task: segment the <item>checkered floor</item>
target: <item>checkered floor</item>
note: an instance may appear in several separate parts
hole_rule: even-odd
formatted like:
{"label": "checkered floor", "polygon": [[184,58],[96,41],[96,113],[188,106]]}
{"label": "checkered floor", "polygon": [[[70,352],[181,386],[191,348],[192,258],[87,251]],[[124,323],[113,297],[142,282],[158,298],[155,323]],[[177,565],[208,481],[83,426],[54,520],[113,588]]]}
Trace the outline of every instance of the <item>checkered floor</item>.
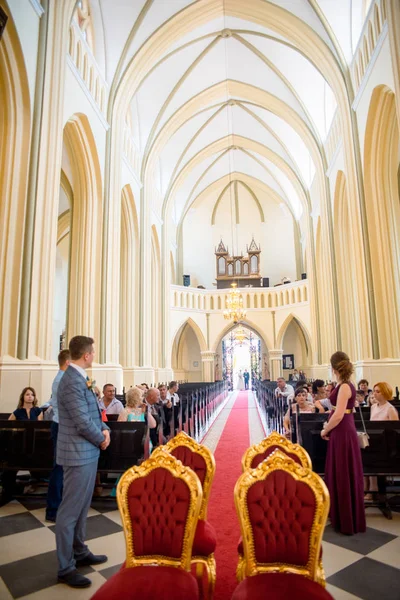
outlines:
{"label": "checkered floor", "polygon": [[[92,586],[84,590],[73,590],[62,584],[56,584],[57,563],[55,545],[54,525],[45,522],[45,499],[32,497],[25,500],[11,502],[0,508],[0,600],[22,599],[37,600],[87,600],[113,574],[119,569],[125,558],[125,544],[120,517],[116,504],[112,499],[94,498],[87,523],[87,541],[92,552],[109,556],[108,562],[93,568],[87,567],[81,570],[83,574],[87,574],[92,581]],[[323,560],[327,581],[327,588],[335,600],[400,600],[400,513],[393,511],[393,520],[387,520],[376,508],[367,508],[367,533],[354,536],[343,536],[336,533],[328,526],[325,532],[323,546]],[[205,443],[211,447],[216,446],[234,398],[230,398],[213,427]],[[252,443],[256,443],[262,434],[254,403],[250,401],[249,427],[254,430],[251,435]]]}

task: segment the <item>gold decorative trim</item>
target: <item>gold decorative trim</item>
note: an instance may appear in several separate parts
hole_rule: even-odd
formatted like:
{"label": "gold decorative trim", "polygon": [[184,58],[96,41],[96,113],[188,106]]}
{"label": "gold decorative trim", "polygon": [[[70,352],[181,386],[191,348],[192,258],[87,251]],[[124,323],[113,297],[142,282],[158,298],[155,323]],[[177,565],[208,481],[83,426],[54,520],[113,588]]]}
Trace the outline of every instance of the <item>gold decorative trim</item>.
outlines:
{"label": "gold decorative trim", "polygon": [[[117,500],[122,519],[126,544],[126,567],[144,566],[149,565],[177,567],[190,572],[192,548],[194,537],[202,503],[203,494],[201,484],[198,478],[190,468],[184,466],[181,462],[161,448],[157,448],[148,459],[139,466],[132,467],[123,474],[117,486]],[[190,504],[186,521],[181,557],[175,559],[161,555],[155,555],[139,557],[135,555],[134,541],[128,503],[128,492],[132,482],[145,477],[155,470],[161,468],[167,470],[176,478],[184,481],[190,492]]]}
{"label": "gold decorative trim", "polygon": [[[243,471],[250,469],[253,459],[257,456],[263,453],[272,446],[277,446],[283,448],[285,452],[288,452],[297,456],[301,462],[301,466],[305,468],[312,469],[312,464],[309,454],[298,444],[293,444],[283,436],[274,430],[268,437],[264,439],[258,444],[254,445],[247,449],[242,458],[242,467]],[[275,452],[266,458],[266,460],[275,457]]]}
{"label": "gold decorative trim", "polygon": [[177,448],[181,446],[187,447],[194,453],[199,455],[204,459],[206,467],[206,473],[202,487],[203,491],[203,499],[199,518],[203,520],[207,520],[207,512],[208,502],[215,473],[216,467],[214,455],[212,453],[207,447],[197,443],[194,439],[187,435],[185,432],[181,431],[165,445],[161,448],[170,453]]}
{"label": "gold decorative trim", "polygon": [[[330,506],[329,493],[325,484],[319,476],[309,469],[301,467],[281,451],[276,450],[270,460],[263,461],[256,469],[249,469],[242,474],[236,484],[234,492],[235,504],[239,519],[243,543],[245,565],[238,565],[237,575],[244,577],[273,572],[292,573],[302,575],[314,581],[320,582],[320,552],[322,537]],[[314,517],[309,542],[309,554],[306,566],[302,566],[286,563],[276,563],[266,564],[257,562],[253,534],[247,504],[247,495],[250,488],[256,483],[264,480],[276,470],[284,471],[292,476],[296,481],[300,481],[307,485],[313,492],[316,504]]]}

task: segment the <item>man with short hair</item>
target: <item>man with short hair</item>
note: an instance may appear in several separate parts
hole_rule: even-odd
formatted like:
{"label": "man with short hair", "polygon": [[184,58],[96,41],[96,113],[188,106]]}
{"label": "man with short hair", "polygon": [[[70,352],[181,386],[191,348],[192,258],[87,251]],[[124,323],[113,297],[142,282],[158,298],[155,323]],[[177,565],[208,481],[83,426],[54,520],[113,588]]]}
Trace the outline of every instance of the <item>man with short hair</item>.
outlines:
{"label": "man with short hair", "polygon": [[108,383],[103,386],[103,398],[97,402],[99,402],[99,406],[101,411],[105,410],[107,415],[118,415],[122,412],[124,408],[122,403],[115,397],[116,392],[113,384]]}
{"label": "man with short hair", "polygon": [[150,437],[153,447],[159,446],[159,438],[158,434],[160,425],[164,426],[164,415],[162,402],[160,400],[160,393],[159,389],[155,388],[150,388],[147,393],[145,398],[145,402],[150,406],[150,412],[156,421],[157,427],[150,429]]}
{"label": "man with short hair", "polygon": [[167,397],[168,392],[166,384],[162,384],[157,387],[160,393],[160,402],[162,403],[163,407],[164,420],[163,427],[163,433],[166,438],[170,435],[170,426],[172,414],[172,403],[171,399]]}
{"label": "man with short hair", "polygon": [[250,377],[249,373],[247,369],[246,368],[243,374],[243,377],[245,385],[245,390],[248,390],[249,388],[249,381]]}
{"label": "man with short hair", "polygon": [[92,581],[79,573],[75,567],[97,565],[105,562],[109,559],[104,555],[95,555],[91,553],[85,543],[87,513],[89,509],[95,484],[100,449],[105,450],[110,442],[110,431],[106,424],[102,422],[101,415],[94,390],[94,382],[89,379],[85,370],[92,366],[94,355],[94,339],[84,336],[75,336],[70,340],[69,347],[71,362],[60,381],[57,392],[59,419],[59,427],[57,445],[57,464],[63,465],[64,479],[63,499],[57,513],[56,528],[56,538],[57,554],[59,565],[58,580],[72,587],[81,588],[90,586]]}
{"label": "man with short hair", "polygon": [[49,480],[46,511],[45,517],[46,521],[52,522],[56,522],[56,515],[62,499],[63,479],[63,469],[61,465],[57,464],[56,459],[57,442],[59,423],[57,395],[59,384],[66,370],[70,364],[70,353],[68,349],[64,349],[59,353],[58,358],[59,370],[52,384],[51,406],[53,411],[53,419],[51,423],[51,436],[53,444],[54,457],[53,460],[53,468]]}
{"label": "man with short hair", "polygon": [[275,399],[282,398],[286,400],[288,403],[288,397],[294,397],[294,389],[291,385],[286,383],[285,379],[282,377],[278,377],[277,380],[277,388],[276,388],[274,393],[275,395]]}
{"label": "man with short hair", "polygon": [[168,386],[167,399],[171,400],[172,404],[175,406],[179,405],[180,400],[178,395],[177,393],[179,389],[179,384],[175,381],[171,381]]}
{"label": "man with short hair", "polygon": [[372,397],[373,393],[372,389],[369,389],[369,384],[368,380],[364,379],[361,379],[358,383],[358,389],[363,392],[364,399],[364,403],[366,404],[370,404],[371,402]]}

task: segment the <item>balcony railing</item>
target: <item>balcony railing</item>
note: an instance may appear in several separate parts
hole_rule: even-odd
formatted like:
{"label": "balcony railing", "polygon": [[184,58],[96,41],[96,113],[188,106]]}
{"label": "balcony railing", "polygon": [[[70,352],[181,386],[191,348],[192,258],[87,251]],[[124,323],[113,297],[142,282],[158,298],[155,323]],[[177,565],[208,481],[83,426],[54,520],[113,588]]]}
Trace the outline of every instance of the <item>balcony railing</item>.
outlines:
{"label": "balcony railing", "polygon": [[[238,290],[243,295],[244,308],[247,310],[274,310],[279,308],[308,303],[308,280],[302,280],[293,283],[269,288],[243,288]],[[225,308],[226,300],[230,290],[203,290],[195,288],[171,285],[171,309],[188,310],[200,312],[222,312]]]}

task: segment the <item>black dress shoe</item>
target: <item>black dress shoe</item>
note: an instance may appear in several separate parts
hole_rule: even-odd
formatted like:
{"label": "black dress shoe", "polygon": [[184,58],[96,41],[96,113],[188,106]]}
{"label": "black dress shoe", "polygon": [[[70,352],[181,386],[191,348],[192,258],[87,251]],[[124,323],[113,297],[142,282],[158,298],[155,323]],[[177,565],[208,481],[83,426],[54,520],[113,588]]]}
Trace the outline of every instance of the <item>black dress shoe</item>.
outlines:
{"label": "black dress shoe", "polygon": [[88,587],[92,584],[91,580],[81,574],[75,569],[63,576],[58,576],[58,581],[61,583],[65,583],[71,587],[78,588],[83,588]]}
{"label": "black dress shoe", "polygon": [[54,516],[46,515],[45,517],[45,521],[47,522],[56,523],[56,517]]}
{"label": "black dress shoe", "polygon": [[87,556],[82,559],[80,559],[76,560],[76,566],[78,567],[95,565],[104,563],[108,561],[108,557],[105,555],[94,555],[94,554],[90,552]]}

